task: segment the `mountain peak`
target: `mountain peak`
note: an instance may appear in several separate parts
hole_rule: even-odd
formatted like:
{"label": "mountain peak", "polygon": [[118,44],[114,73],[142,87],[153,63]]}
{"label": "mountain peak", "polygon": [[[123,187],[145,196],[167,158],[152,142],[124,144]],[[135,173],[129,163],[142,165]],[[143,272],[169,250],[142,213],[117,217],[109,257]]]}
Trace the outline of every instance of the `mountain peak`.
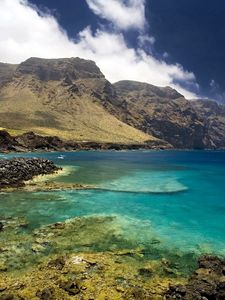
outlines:
{"label": "mountain peak", "polygon": [[80,78],[84,79],[85,78],[104,78],[104,76],[100,70],[97,66],[94,61],[82,59],[77,57],[75,58],[46,59],[34,57],[31,57],[25,61],[20,64],[17,69],[15,74],[18,76],[28,75],[32,75],[36,77],[41,81],[60,80],[65,79],[63,78],[68,77],[74,80]]}

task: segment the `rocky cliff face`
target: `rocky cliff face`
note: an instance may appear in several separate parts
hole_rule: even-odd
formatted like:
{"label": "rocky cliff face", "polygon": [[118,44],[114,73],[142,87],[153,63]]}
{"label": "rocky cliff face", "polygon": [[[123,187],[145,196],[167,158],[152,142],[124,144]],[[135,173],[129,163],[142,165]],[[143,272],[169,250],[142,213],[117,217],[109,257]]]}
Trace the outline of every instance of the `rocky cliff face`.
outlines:
{"label": "rocky cliff face", "polygon": [[122,81],[114,84],[117,96],[120,102],[120,119],[132,126],[141,130],[158,138],[166,141],[171,144],[176,148],[202,149],[207,148],[225,148],[225,107],[219,105],[215,102],[203,100],[190,101],[185,99],[183,96],[170,87],[160,88],[148,84],[129,81]]}
{"label": "rocky cliff face", "polygon": [[106,80],[104,76],[94,62],[78,58],[50,59],[31,58],[18,65],[0,64],[0,127],[16,134],[31,131],[40,135],[57,136],[61,139],[85,142],[126,144],[142,144],[150,142],[159,146],[168,147],[195,149],[216,148],[225,148],[225,108],[214,102],[202,100],[194,101],[187,100],[179,93],[170,87],[158,87],[145,83],[130,81],[123,81],[113,84]]}

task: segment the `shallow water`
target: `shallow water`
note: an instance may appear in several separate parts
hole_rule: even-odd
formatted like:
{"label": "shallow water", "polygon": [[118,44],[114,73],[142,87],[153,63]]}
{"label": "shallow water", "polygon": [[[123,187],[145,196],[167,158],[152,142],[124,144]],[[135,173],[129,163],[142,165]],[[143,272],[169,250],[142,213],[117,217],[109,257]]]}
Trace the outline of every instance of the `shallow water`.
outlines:
{"label": "shallow water", "polygon": [[[86,152],[18,154],[22,156],[44,157],[53,160],[56,164],[70,168],[70,174],[57,178],[58,182],[68,182],[94,185],[99,189],[95,190],[44,192],[35,193],[27,192],[0,194],[1,217],[15,217],[22,216],[27,218],[31,229],[56,222],[80,216],[104,215],[102,216],[114,215],[120,227],[120,234],[138,246],[150,243],[154,240],[159,243],[161,249],[170,250],[176,249],[177,252],[198,253],[213,253],[225,255],[225,152],[195,151],[129,151],[125,152]],[[64,155],[64,159],[59,159],[60,155]]]}

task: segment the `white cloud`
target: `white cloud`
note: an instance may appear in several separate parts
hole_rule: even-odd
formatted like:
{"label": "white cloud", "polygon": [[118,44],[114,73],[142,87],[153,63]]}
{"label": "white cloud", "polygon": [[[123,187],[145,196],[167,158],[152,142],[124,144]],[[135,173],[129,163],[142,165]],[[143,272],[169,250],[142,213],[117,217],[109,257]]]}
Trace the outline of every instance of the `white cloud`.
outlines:
{"label": "white cloud", "polygon": [[107,20],[111,22],[118,28],[125,30],[133,28],[134,29],[138,29],[143,30],[145,26],[145,0],[126,0],[128,1],[120,0],[86,0],[87,4],[89,5],[90,9],[94,11],[94,13]]}
{"label": "white cloud", "polygon": [[40,13],[25,0],[0,0],[0,61],[14,63],[18,63],[32,56],[48,58],[71,57],[80,57],[94,60],[108,79],[112,82],[126,79],[142,81],[161,86],[172,86],[189,98],[197,97],[173,82],[177,81],[195,83],[195,77],[193,73],[185,71],[181,65],[175,64],[172,65],[148,55],[141,47],[138,50],[128,47],[122,33],[108,32],[103,29],[92,32],[90,27],[85,28],[82,32],[80,32],[76,41],[72,41],[62,29],[55,18],[48,14]]}

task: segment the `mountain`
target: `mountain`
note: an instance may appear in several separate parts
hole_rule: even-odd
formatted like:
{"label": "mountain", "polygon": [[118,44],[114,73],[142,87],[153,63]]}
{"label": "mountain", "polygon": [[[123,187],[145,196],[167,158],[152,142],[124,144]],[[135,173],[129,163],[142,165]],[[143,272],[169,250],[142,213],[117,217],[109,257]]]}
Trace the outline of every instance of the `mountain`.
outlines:
{"label": "mountain", "polygon": [[121,81],[114,84],[117,93],[117,97],[120,101],[120,112],[119,116],[120,120],[146,133],[168,142],[176,148],[202,149],[207,148],[225,148],[225,107],[213,101],[203,100],[186,100],[183,96],[173,89],[169,87],[162,88],[150,85],[151,84],[129,81]]}
{"label": "mountain", "polygon": [[[145,133],[126,124],[107,111],[102,104],[98,97],[98,93],[104,94],[104,90],[110,84],[106,79],[94,62],[85,60],[79,58],[57,59],[49,59],[31,58],[18,65],[15,69],[9,66],[5,76],[1,76],[0,101],[1,101],[0,114],[0,126],[4,129],[16,134],[32,131],[43,135],[56,135],[62,138],[68,139],[92,141],[105,142],[132,143],[143,143],[150,140],[157,140],[157,139]],[[4,69],[0,73],[4,73]],[[7,69],[5,64],[4,68]]]}
{"label": "mountain", "polygon": [[170,87],[158,87],[145,83],[126,80],[111,84],[105,77],[93,61],[77,58],[51,59],[31,58],[18,65],[0,64],[0,127],[15,135],[20,135],[28,131],[32,131],[36,134],[42,135],[57,136],[61,139],[82,142],[111,143],[124,144],[151,144],[160,148],[171,148],[206,149],[225,148],[225,107],[212,101],[198,100],[191,101],[186,99],[179,93]]}

